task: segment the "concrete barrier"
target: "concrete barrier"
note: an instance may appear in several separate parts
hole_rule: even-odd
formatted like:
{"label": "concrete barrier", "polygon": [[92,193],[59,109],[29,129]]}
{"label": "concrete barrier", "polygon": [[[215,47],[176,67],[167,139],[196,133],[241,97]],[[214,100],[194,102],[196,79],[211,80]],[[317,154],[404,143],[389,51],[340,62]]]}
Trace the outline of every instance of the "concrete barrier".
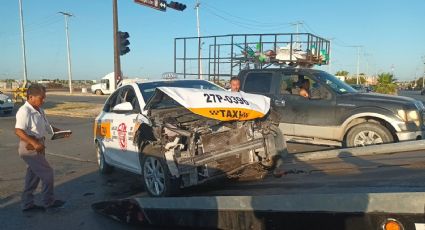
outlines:
{"label": "concrete barrier", "polygon": [[293,158],[299,161],[309,161],[327,159],[336,158],[340,158],[356,156],[376,155],[381,154],[387,154],[403,152],[424,150],[425,154],[425,140],[419,140],[417,141],[410,141],[395,143],[369,146],[352,148],[340,149],[322,151],[303,153],[293,154]]}

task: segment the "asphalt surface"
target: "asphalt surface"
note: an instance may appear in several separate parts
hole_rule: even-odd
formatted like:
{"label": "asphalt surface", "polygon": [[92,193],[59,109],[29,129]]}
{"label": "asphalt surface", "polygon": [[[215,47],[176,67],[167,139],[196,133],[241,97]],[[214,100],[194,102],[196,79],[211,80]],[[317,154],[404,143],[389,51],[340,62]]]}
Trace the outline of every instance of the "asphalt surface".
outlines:
{"label": "asphalt surface", "polygon": [[[109,95],[96,95],[89,93],[84,94],[80,93],[75,93],[71,95],[65,92],[54,91],[50,92],[48,90],[47,94],[46,101],[52,103],[73,102],[80,102],[98,104],[104,104],[104,103]],[[5,93],[5,94],[11,96],[9,97],[13,97],[11,93]]]}
{"label": "asphalt surface", "polygon": [[425,103],[425,95],[421,95],[420,92],[421,91],[409,91],[405,90],[407,91],[399,91],[398,94],[400,96],[404,96],[413,98],[421,101]]}
{"label": "asphalt surface", "polygon": [[[50,122],[60,128],[73,130],[72,138],[52,141],[47,141],[47,158],[55,171],[56,193],[58,198],[66,200],[67,204],[61,209],[46,212],[22,213],[20,209],[20,198],[26,166],[17,154],[17,138],[13,132],[15,120],[14,115],[8,116],[0,115],[0,152],[2,159],[0,163],[0,229],[135,229],[135,227],[122,224],[98,215],[93,212],[90,205],[98,201],[119,199],[134,196],[147,196],[141,185],[139,176],[116,169],[111,175],[103,176],[97,172],[95,151],[92,142],[93,120],[89,119],[54,117],[49,117]],[[260,180],[249,177],[241,178],[246,181],[220,181],[205,185],[183,190],[180,196],[235,195],[242,195],[310,193],[400,192],[417,191],[425,192],[425,153],[419,151],[407,153],[364,157],[343,157],[336,159],[306,163],[289,161],[285,166],[287,173],[283,178],[275,178],[269,175]],[[106,97],[48,95],[48,100],[59,101],[83,100],[90,103],[96,103]],[[330,148],[325,146],[318,146],[295,144],[289,144],[289,152],[303,152]],[[413,92],[406,92],[411,96],[422,98]],[[41,200],[38,193],[35,200]]]}

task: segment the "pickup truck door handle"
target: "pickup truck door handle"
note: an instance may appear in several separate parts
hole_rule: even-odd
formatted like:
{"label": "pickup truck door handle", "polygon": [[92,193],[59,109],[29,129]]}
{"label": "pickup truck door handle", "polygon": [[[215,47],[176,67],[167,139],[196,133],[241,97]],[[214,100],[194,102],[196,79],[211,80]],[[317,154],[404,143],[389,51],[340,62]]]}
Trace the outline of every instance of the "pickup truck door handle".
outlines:
{"label": "pickup truck door handle", "polygon": [[283,100],[275,99],[274,102],[275,105],[280,107],[284,107],[286,104],[285,100],[281,99]]}

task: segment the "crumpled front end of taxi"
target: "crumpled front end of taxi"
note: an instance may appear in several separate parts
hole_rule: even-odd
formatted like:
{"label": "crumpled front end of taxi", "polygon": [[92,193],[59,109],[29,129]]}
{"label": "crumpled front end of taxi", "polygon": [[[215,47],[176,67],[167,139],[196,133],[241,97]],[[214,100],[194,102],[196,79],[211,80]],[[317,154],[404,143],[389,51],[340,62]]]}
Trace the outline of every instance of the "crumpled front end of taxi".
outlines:
{"label": "crumpled front end of taxi", "polygon": [[[137,132],[135,141],[139,143],[141,154],[151,155],[165,159],[170,173],[178,182],[180,188],[196,185],[218,177],[236,177],[247,166],[258,166],[253,168],[262,169],[273,166],[275,160],[282,152],[286,151],[283,137],[278,128],[278,119],[273,112],[270,112],[270,104],[266,97],[246,94],[233,94],[229,92],[214,93],[190,89],[184,89],[190,91],[192,97],[200,97],[206,102],[208,98],[204,94],[210,93],[223,98],[228,97],[232,100],[245,103],[243,107],[235,103],[222,103],[216,106],[205,103],[198,107],[195,112],[192,104],[181,105],[178,97],[169,92],[179,89],[163,89],[159,88],[148,104],[149,115],[152,125],[142,125]],[[219,111],[226,119],[218,119],[208,111]],[[252,107],[246,106],[255,103],[260,104]],[[257,114],[244,114],[253,111]],[[210,115],[203,115],[204,111]],[[246,116],[253,116],[249,120]]]}

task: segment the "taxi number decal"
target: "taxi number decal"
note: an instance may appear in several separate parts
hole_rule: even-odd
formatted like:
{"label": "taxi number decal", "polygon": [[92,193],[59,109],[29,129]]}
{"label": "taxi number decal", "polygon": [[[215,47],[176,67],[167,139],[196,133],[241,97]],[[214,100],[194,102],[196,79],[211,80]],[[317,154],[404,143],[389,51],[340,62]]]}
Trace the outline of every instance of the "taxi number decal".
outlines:
{"label": "taxi number decal", "polygon": [[234,96],[223,96],[215,94],[209,94],[205,93],[203,94],[206,100],[206,103],[222,103],[222,101],[225,101],[232,104],[242,104],[249,105],[249,102],[244,99],[245,98]]}

